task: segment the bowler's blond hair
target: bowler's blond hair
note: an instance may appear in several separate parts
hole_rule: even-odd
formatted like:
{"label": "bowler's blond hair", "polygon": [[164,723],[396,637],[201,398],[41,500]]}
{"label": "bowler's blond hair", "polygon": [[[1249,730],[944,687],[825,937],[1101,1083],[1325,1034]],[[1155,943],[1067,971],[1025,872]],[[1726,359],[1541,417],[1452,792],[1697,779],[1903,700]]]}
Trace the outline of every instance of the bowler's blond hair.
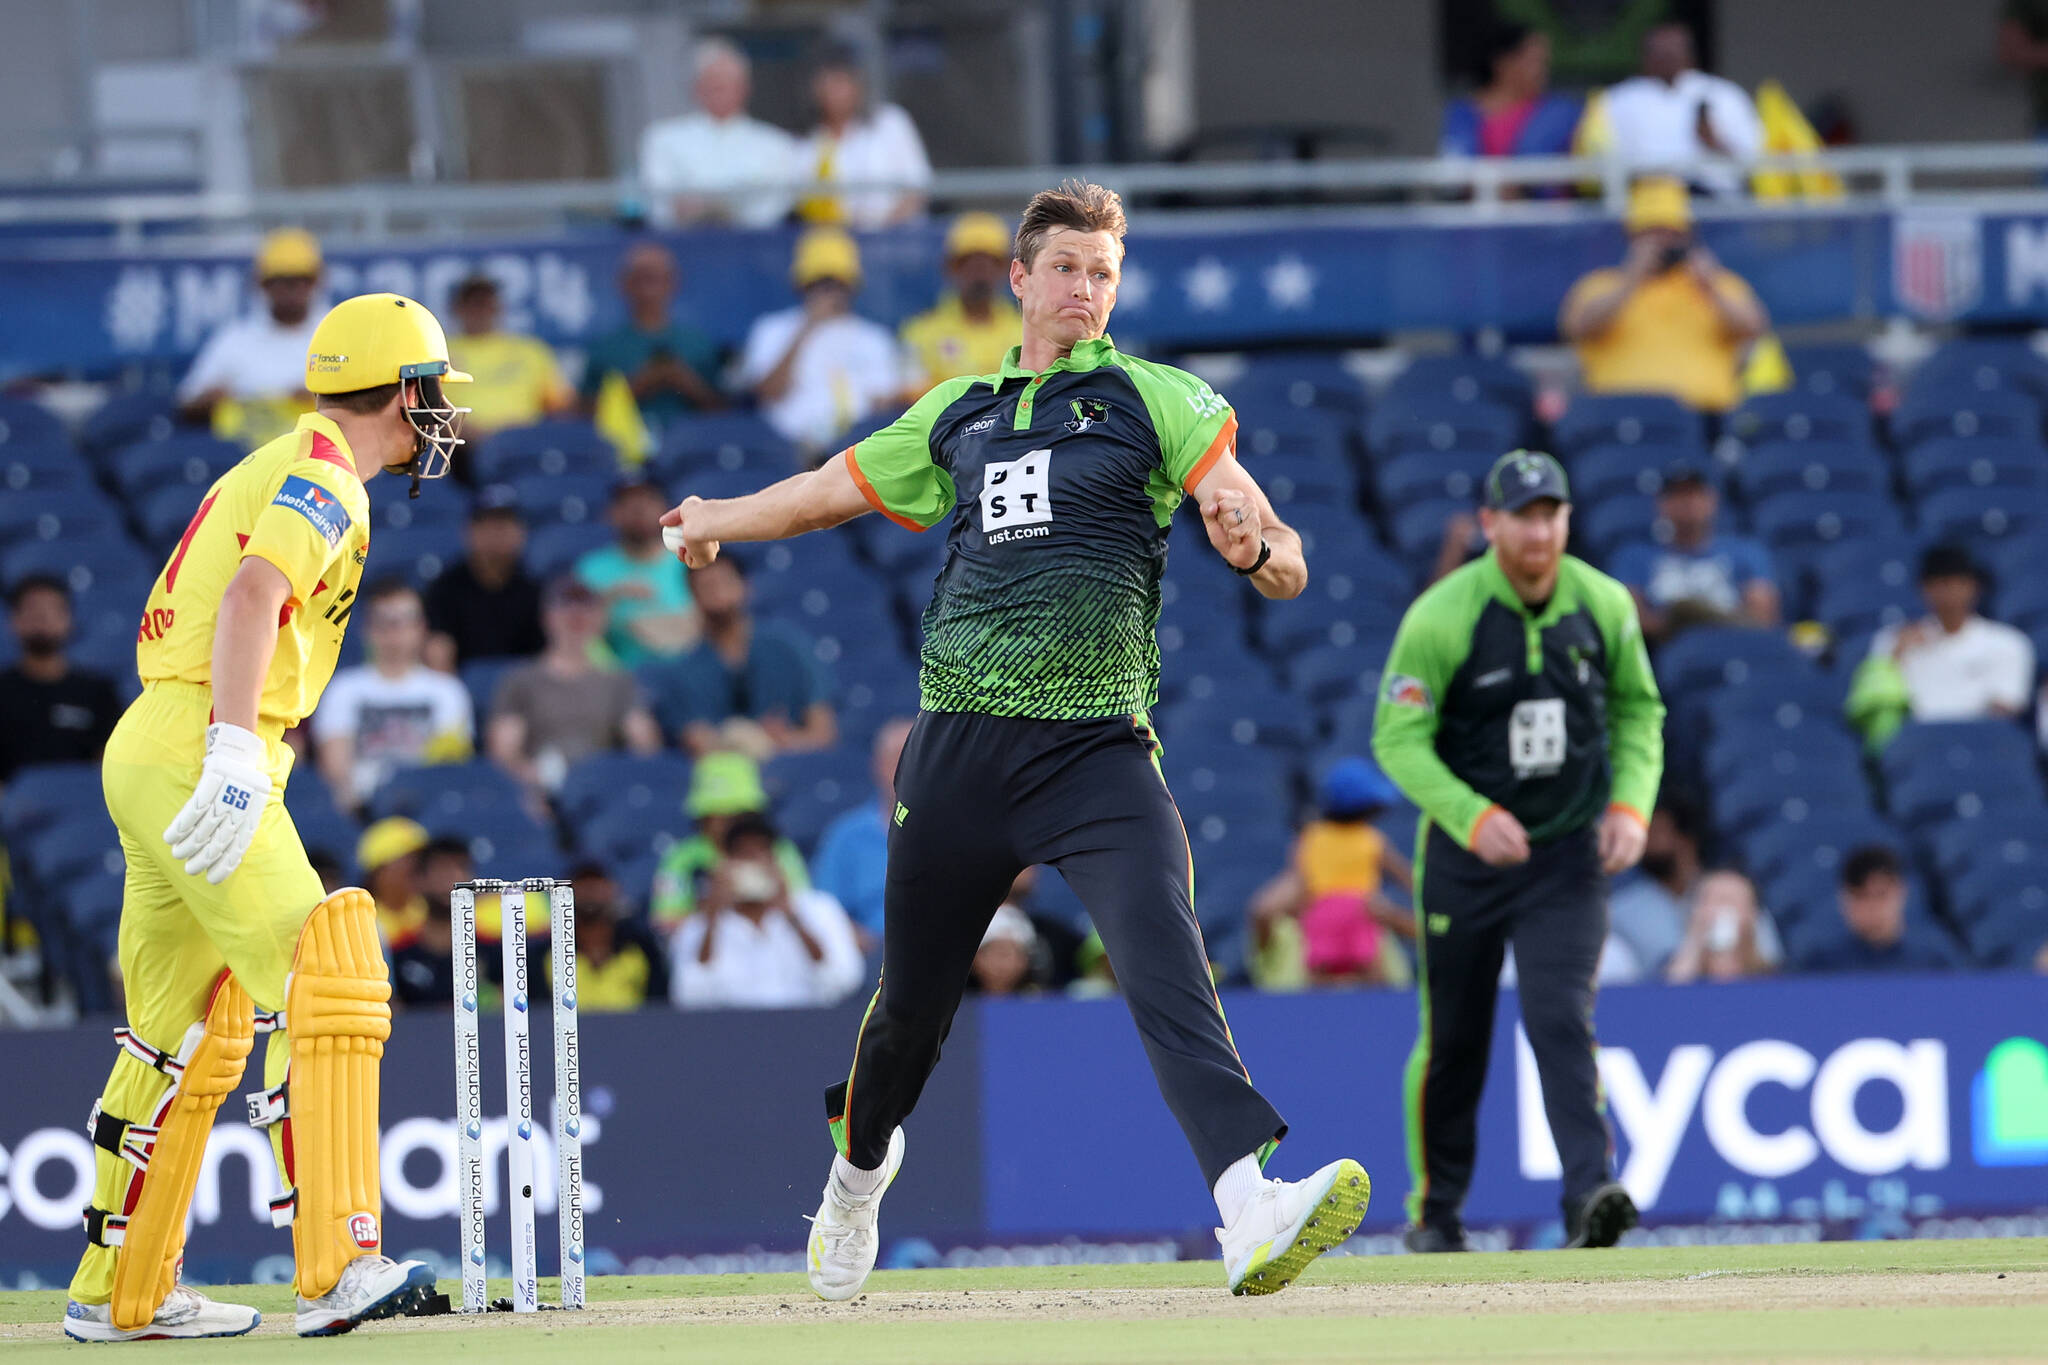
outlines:
{"label": "bowler's blond hair", "polygon": [[1014,255],[1029,271],[1049,234],[1062,228],[1086,232],[1106,231],[1116,239],[1120,256],[1127,223],[1120,195],[1102,186],[1070,178],[1054,188],[1039,192],[1027,203],[1015,237]]}

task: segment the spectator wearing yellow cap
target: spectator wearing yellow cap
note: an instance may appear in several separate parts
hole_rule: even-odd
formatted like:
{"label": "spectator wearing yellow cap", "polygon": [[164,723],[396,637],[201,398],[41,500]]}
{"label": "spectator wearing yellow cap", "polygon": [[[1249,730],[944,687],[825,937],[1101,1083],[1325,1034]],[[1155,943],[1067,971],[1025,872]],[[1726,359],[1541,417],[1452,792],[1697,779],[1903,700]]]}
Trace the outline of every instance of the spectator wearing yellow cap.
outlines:
{"label": "spectator wearing yellow cap", "polygon": [[[683,810],[694,820],[695,834],[671,845],[661,860],[654,882],[650,908],[654,924],[666,937],[697,908],[698,898],[721,859],[725,837],[738,817],[763,815],[770,805],[755,760],[735,752],[717,752],[704,755],[696,764]],[[774,853],[776,864],[791,892],[807,890],[811,882],[800,851],[786,838],[777,838]]]}
{"label": "spectator wearing yellow cap", "polygon": [[1012,237],[1002,220],[988,213],[965,213],[954,220],[945,240],[945,269],[949,289],[932,309],[905,322],[900,334],[919,394],[950,377],[997,373],[1020,331],[1020,319],[1005,290]]}
{"label": "spectator wearing yellow cap", "polygon": [[1561,309],[1559,331],[1577,350],[1587,391],[1597,393],[1640,392],[1668,394],[1695,409],[1719,413],[1741,400],[1740,367],[1746,348],[1769,327],[1766,312],[1744,279],[1721,266],[1711,252],[1693,239],[1691,210],[1686,188],[1674,179],[1652,178],[1636,183],[1624,218],[1630,245],[1621,266],[1592,271],[1573,285]]}
{"label": "spectator wearing yellow cap", "polygon": [[419,823],[401,816],[390,816],[372,823],[360,837],[355,855],[366,887],[375,902],[380,931],[388,949],[395,951],[412,944],[428,916],[428,906],[419,888],[420,854],[431,842],[427,831]]}
{"label": "spectator wearing yellow cap", "polygon": [[273,231],[263,239],[253,264],[264,306],[219,327],[205,342],[178,388],[179,416],[186,421],[212,424],[216,433],[251,448],[292,429],[308,400],[304,391],[306,356],[313,333],[324,310],[313,308],[324,264],[319,243],[310,233],[296,227]]}
{"label": "spectator wearing yellow cap", "polygon": [[860,254],[854,239],[840,228],[809,229],[797,242],[791,278],[802,299],[798,306],[763,316],[754,323],[744,349],[739,380],[758,398],[764,418],[780,433],[807,450],[820,451],[866,413],[902,396],[906,387],[903,360],[895,338],[888,329],[851,311],[862,278]]}

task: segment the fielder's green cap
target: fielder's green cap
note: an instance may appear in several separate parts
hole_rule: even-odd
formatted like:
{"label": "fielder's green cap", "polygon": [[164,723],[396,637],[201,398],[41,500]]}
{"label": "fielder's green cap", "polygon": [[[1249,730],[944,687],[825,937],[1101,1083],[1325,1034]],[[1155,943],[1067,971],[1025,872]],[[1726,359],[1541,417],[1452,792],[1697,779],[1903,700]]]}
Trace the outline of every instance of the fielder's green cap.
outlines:
{"label": "fielder's green cap", "polygon": [[745,755],[731,752],[716,752],[704,755],[695,765],[685,807],[686,813],[694,818],[735,815],[765,811],[769,803],[757,764]]}
{"label": "fielder's green cap", "polygon": [[1503,455],[1492,467],[1484,483],[1484,505],[1492,510],[1517,511],[1538,500],[1548,498],[1564,503],[1570,503],[1569,485],[1565,472],[1555,457],[1543,452],[1518,449]]}

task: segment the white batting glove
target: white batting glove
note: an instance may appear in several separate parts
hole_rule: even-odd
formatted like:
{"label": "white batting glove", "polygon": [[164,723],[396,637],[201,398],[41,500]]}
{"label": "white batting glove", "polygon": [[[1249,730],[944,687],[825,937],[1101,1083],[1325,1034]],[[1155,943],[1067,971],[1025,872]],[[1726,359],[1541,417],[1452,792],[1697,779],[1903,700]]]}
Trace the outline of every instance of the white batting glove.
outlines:
{"label": "white batting glove", "polygon": [[187,875],[204,875],[209,883],[217,886],[237,869],[255,834],[274,784],[265,769],[266,748],[259,736],[238,726],[216,722],[206,730],[206,755],[196,790],[163,835],[174,857],[184,860]]}

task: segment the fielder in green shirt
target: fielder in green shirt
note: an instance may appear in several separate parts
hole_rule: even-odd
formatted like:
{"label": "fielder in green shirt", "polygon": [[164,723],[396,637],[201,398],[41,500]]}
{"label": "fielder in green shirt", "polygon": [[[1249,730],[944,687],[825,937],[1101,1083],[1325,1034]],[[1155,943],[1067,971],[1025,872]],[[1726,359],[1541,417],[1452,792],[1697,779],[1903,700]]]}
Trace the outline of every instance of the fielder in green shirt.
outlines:
{"label": "fielder in green shirt", "polygon": [[1637,1219],[1633,1203],[1613,1177],[1594,1059],[1592,1021],[1595,976],[1607,929],[1606,879],[1638,861],[1662,772],[1663,713],[1632,597],[1622,584],[1565,553],[1571,507],[1565,470],[1548,454],[1515,450],[1496,463],[1485,481],[1480,519],[1491,549],[1422,593],[1403,618],[1382,678],[1373,747],[1383,771],[1422,809],[1414,866],[1422,1025],[1407,1077],[1412,1176],[1408,1246],[1421,1252],[1465,1249],[1460,1210],[1473,1168],[1477,1111],[1491,1044],[1496,993],[1506,947],[1514,945],[1524,1026],[1541,1075],[1546,1110],[1564,1169],[1564,1214],[1571,1245],[1609,1246]]}

